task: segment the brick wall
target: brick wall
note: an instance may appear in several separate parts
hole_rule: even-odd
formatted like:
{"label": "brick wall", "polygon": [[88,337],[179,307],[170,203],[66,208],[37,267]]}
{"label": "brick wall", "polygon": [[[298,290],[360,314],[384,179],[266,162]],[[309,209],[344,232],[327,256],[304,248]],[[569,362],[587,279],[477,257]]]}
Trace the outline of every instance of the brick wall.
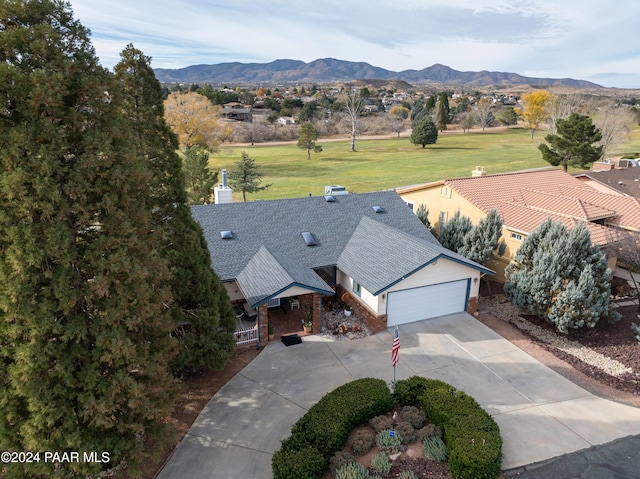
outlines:
{"label": "brick wall", "polygon": [[372,311],[357,298],[343,287],[339,285],[336,292],[342,299],[345,292],[347,297],[346,303],[352,307],[354,315],[361,319],[373,333],[381,332],[387,328],[387,315],[377,315]]}

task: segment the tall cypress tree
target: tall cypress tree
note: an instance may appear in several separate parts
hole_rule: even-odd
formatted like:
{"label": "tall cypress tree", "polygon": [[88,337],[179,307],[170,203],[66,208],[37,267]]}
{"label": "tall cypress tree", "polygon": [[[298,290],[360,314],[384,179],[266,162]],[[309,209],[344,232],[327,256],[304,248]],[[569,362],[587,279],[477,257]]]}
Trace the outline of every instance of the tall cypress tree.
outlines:
{"label": "tall cypress tree", "polygon": [[69,3],[57,0],[4,0],[0,5],[0,444],[4,450],[109,452],[111,462],[103,465],[82,462],[10,464],[5,477],[56,477],[93,474],[126,458],[130,463],[139,457],[144,439],[153,432],[170,408],[173,380],[168,369],[176,341],[170,335],[175,326],[165,305],[170,299],[168,262],[158,254],[161,239],[150,213],[150,177],[146,163],[139,158],[113,77],[99,65],[86,29],[73,16]]}
{"label": "tall cypress tree", "polygon": [[136,136],[138,155],[144,159],[152,176],[151,188],[155,192],[150,206],[157,226],[163,235],[163,246],[161,253],[169,262],[171,274],[170,285],[172,296],[171,311],[176,327],[174,335],[179,339],[178,353],[172,364],[174,370],[181,372],[185,370],[198,370],[207,365],[215,369],[224,367],[235,346],[233,333],[236,325],[236,318],[228,296],[221,282],[211,267],[209,251],[202,230],[192,217],[187,201],[184,177],[180,158],[177,153],[178,140],[164,120],[163,91],[150,65],[150,58],[129,44],[121,54],[121,60],[115,68],[116,78],[123,89],[125,109],[132,122],[131,128]]}

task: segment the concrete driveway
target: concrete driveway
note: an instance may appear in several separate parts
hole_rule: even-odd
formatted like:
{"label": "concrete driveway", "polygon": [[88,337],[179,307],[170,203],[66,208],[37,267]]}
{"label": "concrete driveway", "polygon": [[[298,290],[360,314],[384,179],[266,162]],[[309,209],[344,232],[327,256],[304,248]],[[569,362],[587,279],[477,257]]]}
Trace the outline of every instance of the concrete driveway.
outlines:
{"label": "concrete driveway", "polygon": [[[503,439],[503,469],[509,469],[544,460],[640,432],[640,410],[596,397],[543,365],[466,313],[461,313],[400,326],[401,349],[397,372],[397,379],[418,375],[445,381],[473,396],[498,421]],[[326,393],[351,380],[366,377],[380,378],[391,383],[393,376],[390,355],[393,334],[391,329],[373,336],[353,341],[328,341],[316,336],[306,337],[303,344],[286,347],[281,343],[270,343],[258,357],[223,387],[203,410],[158,477],[162,479],[192,478],[239,479],[271,478],[271,456],[280,446],[280,441],[289,435],[291,426]]]}

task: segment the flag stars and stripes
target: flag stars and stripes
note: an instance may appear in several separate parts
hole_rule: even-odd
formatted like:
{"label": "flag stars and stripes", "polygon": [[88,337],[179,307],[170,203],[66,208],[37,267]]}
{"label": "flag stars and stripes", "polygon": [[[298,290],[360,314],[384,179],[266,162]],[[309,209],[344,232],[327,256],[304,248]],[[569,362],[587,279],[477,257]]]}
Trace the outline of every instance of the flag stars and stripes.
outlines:
{"label": "flag stars and stripes", "polygon": [[392,365],[395,367],[399,359],[399,351],[400,347],[399,332],[398,328],[396,326],[394,339],[391,352],[392,356]]}

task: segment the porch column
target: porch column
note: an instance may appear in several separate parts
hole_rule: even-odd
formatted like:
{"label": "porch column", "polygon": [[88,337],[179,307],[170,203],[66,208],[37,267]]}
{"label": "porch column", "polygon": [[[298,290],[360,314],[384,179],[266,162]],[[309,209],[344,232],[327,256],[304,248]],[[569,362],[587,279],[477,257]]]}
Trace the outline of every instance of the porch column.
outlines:
{"label": "porch column", "polygon": [[321,310],[321,294],[318,292],[314,292],[312,295],[313,320],[312,329],[312,334],[319,334],[320,332],[322,311]]}
{"label": "porch column", "polygon": [[268,308],[267,303],[264,303],[259,306],[258,311],[260,325],[259,330],[259,336],[261,346],[266,346],[268,342],[268,320],[269,322],[268,313]]}

